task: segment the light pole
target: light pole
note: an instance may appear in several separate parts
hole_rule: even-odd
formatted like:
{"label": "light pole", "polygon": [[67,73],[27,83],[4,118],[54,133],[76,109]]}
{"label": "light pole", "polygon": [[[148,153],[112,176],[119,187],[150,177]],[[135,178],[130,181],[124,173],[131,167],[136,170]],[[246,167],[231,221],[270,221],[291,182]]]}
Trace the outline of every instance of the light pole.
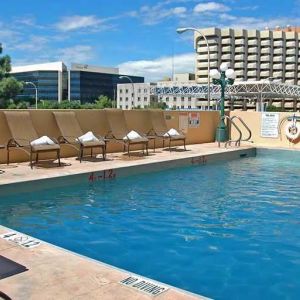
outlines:
{"label": "light pole", "polygon": [[126,78],[127,79],[131,82],[132,86],[131,102],[131,106],[133,105],[134,101],[134,84],[132,80],[129,76],[123,75],[118,77],[120,78],[118,79],[121,79]]}
{"label": "light pole", "polygon": [[26,81],[25,84],[28,85],[32,85],[35,89],[35,107],[37,110],[38,106],[37,108],[38,104],[38,90],[36,85],[32,82]]}
{"label": "light pole", "polygon": [[[195,28],[191,27],[186,27],[188,28],[179,28],[175,31],[180,34],[183,33],[187,31],[192,31],[196,32],[201,36],[202,36],[206,44],[208,56],[208,89],[207,98],[208,108],[210,111],[210,50],[208,41],[205,35],[199,30]],[[196,54],[197,52],[197,48],[196,49]],[[197,47],[197,45],[195,46]]]}
{"label": "light pole", "polygon": [[217,126],[216,135],[216,141],[219,143],[228,141],[228,130],[226,125],[224,121],[225,117],[225,89],[227,85],[232,85],[234,82],[236,75],[233,69],[228,69],[228,67],[227,63],[222,63],[220,67],[221,74],[217,69],[211,70],[210,75],[213,80],[213,83],[221,86],[221,97],[220,104],[221,108],[220,113],[220,122],[218,128]]}

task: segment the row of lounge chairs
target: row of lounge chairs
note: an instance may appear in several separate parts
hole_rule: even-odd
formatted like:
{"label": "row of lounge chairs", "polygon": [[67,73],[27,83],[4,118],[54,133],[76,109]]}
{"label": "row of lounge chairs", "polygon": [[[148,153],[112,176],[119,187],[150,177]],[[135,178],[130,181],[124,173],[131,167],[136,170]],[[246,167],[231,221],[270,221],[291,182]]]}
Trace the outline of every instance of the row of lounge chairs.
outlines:
{"label": "row of lounge chairs", "polygon": [[[173,141],[182,141],[186,151],[186,137],[182,132],[175,135],[170,134],[166,124],[163,112],[158,110],[148,111],[147,113],[151,121],[152,127],[148,133],[134,132],[128,130],[124,114],[122,110],[106,110],[106,115],[110,130],[103,136],[91,132],[87,133],[93,139],[83,140],[85,135],[78,121],[75,113],[71,111],[54,111],[53,115],[60,133],[57,138],[53,137],[39,136],[33,124],[29,111],[3,111],[12,137],[7,143],[7,164],[10,164],[10,150],[22,149],[29,155],[31,169],[33,166],[33,154],[37,163],[39,159],[39,153],[46,152],[55,152],[59,165],[61,165],[60,158],[61,145],[69,145],[77,149],[80,162],[83,160],[84,149],[89,149],[92,157],[93,155],[93,150],[97,148],[102,150],[103,161],[106,157],[106,152],[107,142],[111,141],[115,141],[123,144],[124,152],[127,148],[128,156],[132,145],[141,145],[148,156],[149,140],[154,140],[154,152],[155,150],[155,139],[160,137],[163,141],[163,148],[166,140],[169,142],[169,150]],[[42,145],[36,142],[41,139],[43,140]],[[131,135],[138,135],[133,137]]]}

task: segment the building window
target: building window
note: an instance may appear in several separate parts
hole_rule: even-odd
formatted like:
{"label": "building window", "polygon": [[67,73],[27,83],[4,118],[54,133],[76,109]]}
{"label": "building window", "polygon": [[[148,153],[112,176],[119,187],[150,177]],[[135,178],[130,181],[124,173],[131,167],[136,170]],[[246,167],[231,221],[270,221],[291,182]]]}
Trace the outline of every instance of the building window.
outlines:
{"label": "building window", "polygon": [[191,109],[191,105],[189,105],[188,108]]}
{"label": "building window", "polygon": [[122,97],[120,97],[120,101],[122,101]]}
{"label": "building window", "polygon": [[128,109],[128,105],[127,104],[125,108]]}
{"label": "building window", "polygon": [[188,97],[188,101],[191,101],[191,97]]}
{"label": "building window", "polygon": [[141,100],[139,96],[138,99],[139,102]]}
{"label": "building window", "polygon": [[138,92],[139,93],[141,93],[141,89],[139,87]]}
{"label": "building window", "polygon": [[127,96],[125,100],[128,101],[128,97]]}
{"label": "building window", "polygon": [[181,109],[184,109],[184,105],[181,105]]}
{"label": "building window", "polygon": [[166,97],[166,101],[168,102],[169,101],[169,97]]}
{"label": "building window", "polygon": [[144,101],[147,101],[147,97],[144,97]]}
{"label": "building window", "polygon": [[177,98],[175,97],[173,97],[173,99],[175,102]]}
{"label": "building window", "polygon": [[181,101],[184,101],[184,97],[181,97]]}
{"label": "building window", "polygon": [[127,88],[125,92],[128,93],[128,89]]}
{"label": "building window", "polygon": [[147,89],[144,89],[144,93],[147,93]]}
{"label": "building window", "polygon": [[120,89],[120,93],[124,92],[122,91],[124,90]]}

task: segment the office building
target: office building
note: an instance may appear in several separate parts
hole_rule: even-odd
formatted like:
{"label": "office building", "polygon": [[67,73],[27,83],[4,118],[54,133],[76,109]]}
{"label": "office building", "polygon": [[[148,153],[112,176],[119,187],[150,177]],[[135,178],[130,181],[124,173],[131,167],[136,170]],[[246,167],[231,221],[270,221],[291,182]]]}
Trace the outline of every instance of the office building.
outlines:
{"label": "office building", "polygon": [[35,99],[36,89],[37,87],[38,91],[38,98],[44,100],[52,100],[61,101],[67,98],[67,79],[68,75],[67,72],[67,68],[63,62],[53,62],[41,64],[29,65],[17,67],[12,67],[11,73],[17,80],[25,82],[30,82],[30,84],[24,84],[24,88],[21,94],[17,95],[17,99],[24,100]]}
{"label": "office building", "polygon": [[129,77],[133,82],[144,82],[144,78],[139,76],[119,75],[119,68],[111,68],[94,66],[83,64],[71,64],[69,71],[63,62],[53,62],[51,63],[38,64],[16,67],[12,67],[11,74],[18,80],[25,82],[31,82],[28,84],[24,84],[24,88],[21,94],[17,95],[17,98],[23,100],[35,99],[35,87],[38,89],[38,100],[51,100],[60,102],[63,100],[78,100],[83,103],[88,102],[93,102],[101,95],[107,96],[111,99],[116,99],[116,89],[118,83],[129,81],[129,78],[118,78],[121,76]]}
{"label": "office building", "polygon": [[[96,99],[101,95],[105,95],[111,99],[116,99],[117,85],[119,83],[125,83],[131,80],[134,83],[144,83],[144,77],[124,75],[119,74],[119,68],[111,68],[94,66],[83,64],[76,64],[72,63],[69,72],[69,91],[68,100],[80,100],[81,103],[88,102],[92,102]],[[131,78],[118,78],[121,76],[125,76]]]}
{"label": "office building", "polygon": [[[299,28],[290,27],[283,29],[277,27],[275,30],[266,29],[261,31],[256,30],[208,28],[199,30],[208,38],[210,50],[210,69],[219,68],[220,64],[225,62],[236,71],[237,76],[236,81],[255,81],[264,80],[273,77],[285,83],[295,85],[300,84],[300,66],[299,45],[300,41],[299,36]],[[208,67],[208,56],[207,47],[204,39],[200,37],[198,33],[195,33],[195,43],[197,52],[196,63],[196,83],[203,84],[207,83]]]}

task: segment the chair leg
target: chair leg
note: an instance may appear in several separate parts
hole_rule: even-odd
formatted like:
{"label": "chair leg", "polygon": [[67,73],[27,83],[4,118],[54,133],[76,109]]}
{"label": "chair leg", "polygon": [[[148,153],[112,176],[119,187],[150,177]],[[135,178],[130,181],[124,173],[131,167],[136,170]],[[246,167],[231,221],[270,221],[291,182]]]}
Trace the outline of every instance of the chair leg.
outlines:
{"label": "chair leg", "polygon": [[80,164],[82,162],[83,152],[83,148],[81,145],[80,150],[79,156]]}
{"label": "chair leg", "polygon": [[93,157],[93,148],[91,148],[91,157]]}
{"label": "chair leg", "polygon": [[103,160],[107,159],[106,158],[105,155],[106,157],[105,146],[100,147],[102,148],[102,152]]}
{"label": "chair leg", "polygon": [[148,146],[149,142],[147,142],[146,145],[146,151],[147,157],[149,154],[149,150],[148,152],[149,144]]}
{"label": "chair leg", "polygon": [[186,152],[186,140],[184,138],[184,149]]}
{"label": "chair leg", "polygon": [[7,165],[9,165],[10,161],[10,151],[8,146],[7,148]]}
{"label": "chair leg", "polygon": [[36,163],[38,163],[39,157],[39,153],[37,151],[36,156]]}
{"label": "chair leg", "polygon": [[156,139],[152,140],[154,141],[153,144],[153,148],[154,146],[153,150],[155,154],[156,150]]}
{"label": "chair leg", "polygon": [[165,139],[163,137],[163,149],[165,144]]}
{"label": "chair leg", "polygon": [[31,150],[30,152],[30,165],[31,169],[33,169],[32,158],[32,154],[33,154]]}
{"label": "chair leg", "polygon": [[58,150],[57,153],[57,157],[59,166],[61,166],[60,155],[60,150]]}
{"label": "chair leg", "polygon": [[128,156],[130,157],[130,144],[128,144],[127,147]]}
{"label": "chair leg", "polygon": [[169,150],[171,153],[171,137],[169,140]]}

